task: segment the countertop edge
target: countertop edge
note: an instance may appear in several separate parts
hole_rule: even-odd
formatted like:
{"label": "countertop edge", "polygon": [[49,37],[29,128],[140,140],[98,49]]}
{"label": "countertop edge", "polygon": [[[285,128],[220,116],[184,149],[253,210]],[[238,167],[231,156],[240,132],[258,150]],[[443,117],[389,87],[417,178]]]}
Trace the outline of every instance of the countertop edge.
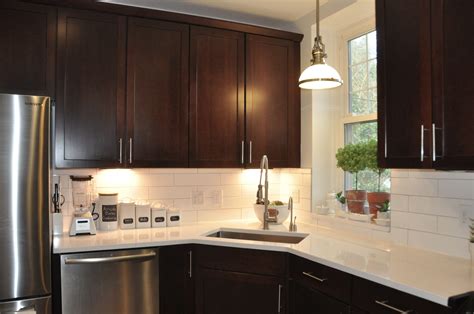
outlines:
{"label": "countertop edge", "polygon": [[264,244],[250,242],[246,240],[220,239],[215,239],[201,236],[172,240],[163,240],[138,243],[130,243],[92,246],[77,246],[73,248],[57,249],[53,249],[53,254],[69,254],[83,252],[90,252],[107,250],[128,249],[132,249],[167,246],[174,245],[197,244],[260,250],[286,252],[321,264],[367,280],[416,296],[421,298],[444,306],[449,306],[450,300],[459,296],[468,295],[474,292],[468,291],[452,296],[441,296],[410,286],[402,284],[384,277],[378,276],[375,274],[359,270],[327,260],[323,258],[303,252],[286,244],[274,243],[266,243]]}

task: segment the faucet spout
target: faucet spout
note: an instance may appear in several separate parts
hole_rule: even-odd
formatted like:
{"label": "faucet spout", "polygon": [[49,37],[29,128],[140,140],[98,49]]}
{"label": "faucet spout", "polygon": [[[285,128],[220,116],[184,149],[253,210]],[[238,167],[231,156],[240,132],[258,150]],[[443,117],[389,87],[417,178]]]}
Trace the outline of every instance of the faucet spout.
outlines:
{"label": "faucet spout", "polygon": [[[265,154],[261,159],[260,168],[260,179],[258,187],[257,196],[257,204],[262,204],[262,202],[264,206],[263,221],[263,229],[268,231],[269,227],[269,223],[270,219],[269,218],[268,207],[269,203],[268,194],[268,190],[269,186],[268,181],[268,158]],[[264,180],[264,184],[262,187],[262,179],[264,170],[265,172]],[[262,190],[263,186],[265,188],[265,192],[263,196]]]}
{"label": "faucet spout", "polygon": [[290,220],[289,231],[292,232],[296,232],[297,230],[296,221],[296,217],[293,218],[293,201],[292,197],[289,197],[288,206],[289,211],[290,209]]}

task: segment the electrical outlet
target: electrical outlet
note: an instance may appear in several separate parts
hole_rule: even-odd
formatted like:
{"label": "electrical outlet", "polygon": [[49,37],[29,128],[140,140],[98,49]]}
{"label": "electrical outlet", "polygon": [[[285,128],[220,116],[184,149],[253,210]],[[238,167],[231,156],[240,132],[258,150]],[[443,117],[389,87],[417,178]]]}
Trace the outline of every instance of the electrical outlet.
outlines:
{"label": "electrical outlet", "polygon": [[195,190],[196,191],[192,191],[192,205],[195,206],[203,205],[204,203],[204,193],[203,191],[199,191]]}
{"label": "electrical outlet", "polygon": [[210,196],[212,204],[215,205],[222,205],[223,199],[223,190],[214,190],[210,192]]}
{"label": "electrical outlet", "polygon": [[299,203],[300,201],[300,190],[298,189],[294,189],[291,193],[291,197],[293,198],[293,202],[295,203]]}

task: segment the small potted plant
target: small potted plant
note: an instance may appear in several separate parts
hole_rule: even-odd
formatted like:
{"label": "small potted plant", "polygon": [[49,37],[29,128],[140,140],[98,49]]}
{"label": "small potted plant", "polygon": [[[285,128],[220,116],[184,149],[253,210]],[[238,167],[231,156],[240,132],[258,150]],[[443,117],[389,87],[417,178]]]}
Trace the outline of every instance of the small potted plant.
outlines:
{"label": "small potted plant", "polygon": [[387,200],[382,203],[377,205],[377,210],[376,214],[377,218],[384,219],[388,219],[390,218],[389,214],[390,202],[391,201]]}
{"label": "small potted plant", "polygon": [[341,191],[336,194],[336,198],[337,202],[340,206],[336,208],[335,214],[339,217],[346,217],[346,208],[345,210],[346,203],[346,199],[342,191]]}
{"label": "small potted plant", "polygon": [[356,144],[350,144],[338,149],[336,156],[337,162],[337,166],[343,170],[349,172],[355,176],[355,190],[347,190],[345,195],[348,209],[350,212],[362,214],[364,213],[364,207],[367,195],[366,190],[358,190],[358,173],[367,168],[367,143],[358,143]]}
{"label": "small potted plant", "polygon": [[383,168],[378,167],[377,156],[377,141],[373,140],[367,142],[367,168],[374,172],[378,175],[377,187],[377,191],[367,193],[367,200],[369,204],[369,209],[374,218],[383,218],[378,216],[377,212],[387,212],[388,208],[383,211],[381,210],[385,204],[389,204],[390,200],[390,193],[381,191],[381,180],[382,176],[387,170]]}

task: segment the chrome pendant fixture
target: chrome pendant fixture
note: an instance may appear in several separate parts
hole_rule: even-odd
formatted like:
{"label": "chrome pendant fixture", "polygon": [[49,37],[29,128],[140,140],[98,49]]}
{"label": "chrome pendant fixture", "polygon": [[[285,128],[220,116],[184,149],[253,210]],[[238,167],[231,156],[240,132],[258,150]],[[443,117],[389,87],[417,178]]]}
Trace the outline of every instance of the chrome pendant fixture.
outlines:
{"label": "chrome pendant fixture", "polygon": [[327,55],[325,51],[325,46],[322,42],[322,38],[320,35],[320,31],[319,22],[320,18],[319,14],[320,10],[319,4],[319,0],[316,0],[316,29],[317,33],[312,51],[311,65],[302,72],[299,79],[299,87],[303,89],[328,89],[341,86],[343,82],[338,72],[332,67],[325,63],[325,59]]}

